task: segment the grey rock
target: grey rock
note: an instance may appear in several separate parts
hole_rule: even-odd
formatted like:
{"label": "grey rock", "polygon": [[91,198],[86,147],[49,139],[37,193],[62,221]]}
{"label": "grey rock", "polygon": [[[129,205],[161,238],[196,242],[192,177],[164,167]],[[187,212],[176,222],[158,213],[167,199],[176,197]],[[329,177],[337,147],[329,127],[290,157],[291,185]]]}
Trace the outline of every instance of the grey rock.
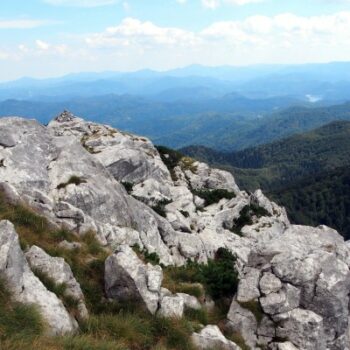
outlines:
{"label": "grey rock", "polygon": [[306,350],[315,350],[313,349],[323,350],[327,349],[326,341],[324,333],[323,322],[322,317],[309,310],[295,309],[290,312],[289,319],[281,324],[281,326],[277,328],[277,337],[286,338],[298,348]]}
{"label": "grey rock", "polygon": [[64,284],[66,287],[65,293],[77,300],[78,306],[79,318],[85,321],[88,317],[88,311],[85,302],[84,296],[82,291],[80,285],[75,278],[70,267],[63,258],[57,257],[52,257],[49,255],[42,249],[36,246],[32,246],[25,256],[32,270],[38,271],[46,275],[50,278],[57,284]]}
{"label": "grey rock", "polygon": [[34,275],[29,266],[20,247],[18,236],[14,229],[14,227],[9,221],[0,221],[0,276],[6,280],[11,291],[13,299],[24,304],[33,304],[37,306],[47,324],[49,334],[54,335],[62,335],[76,332],[78,328],[78,324],[69,314],[62,303],[55,294],[47,290],[40,280]]}
{"label": "grey rock", "polygon": [[257,338],[256,334],[257,334],[258,323],[253,313],[247,309],[243,308],[237,301],[233,300],[230,307],[227,317],[228,320],[226,325],[229,330],[234,332],[238,332],[243,338],[247,346],[254,348],[257,342]]}
{"label": "grey rock", "polygon": [[279,291],[282,287],[282,284],[280,280],[273,274],[269,272],[265,272],[260,280],[260,289],[262,293],[266,295],[271,293],[275,293]]}
{"label": "grey rock", "polygon": [[105,288],[107,296],[120,302],[127,301],[136,301],[143,305],[153,314],[157,311],[160,297],[162,277],[162,271],[160,267],[154,267],[150,264],[146,265],[139,259],[134,251],[128,246],[124,245],[119,247],[115,253],[108,257],[105,263]]}
{"label": "grey rock", "polygon": [[169,296],[165,296],[161,299],[160,304],[160,308],[157,314],[163,317],[170,318],[174,317],[177,318],[182,318],[185,304],[184,303],[184,299],[180,296],[176,295],[173,295]]}
{"label": "grey rock", "polygon": [[257,269],[251,268],[247,268],[245,274],[241,278],[240,282],[238,286],[237,299],[238,302],[245,302],[256,299],[260,296],[259,285],[260,271]]}
{"label": "grey rock", "polygon": [[189,295],[185,293],[177,293],[176,295],[182,298],[184,302],[184,306],[187,308],[198,310],[200,310],[202,307],[200,303],[196,297]]}
{"label": "grey rock", "polygon": [[198,349],[203,350],[219,349],[226,350],[240,350],[241,348],[233,342],[226,339],[218,327],[214,325],[209,325],[204,328],[198,333],[193,333],[191,338],[194,344]]}

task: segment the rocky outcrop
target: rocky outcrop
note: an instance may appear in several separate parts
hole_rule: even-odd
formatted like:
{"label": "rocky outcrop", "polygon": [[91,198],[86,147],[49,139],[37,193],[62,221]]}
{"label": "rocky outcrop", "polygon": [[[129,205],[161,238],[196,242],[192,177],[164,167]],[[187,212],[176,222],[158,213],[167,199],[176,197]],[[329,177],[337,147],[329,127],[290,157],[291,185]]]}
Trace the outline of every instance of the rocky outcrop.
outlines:
{"label": "rocky outcrop", "polygon": [[28,304],[33,304],[37,306],[48,326],[48,332],[52,335],[61,335],[75,332],[78,327],[78,323],[69,314],[62,303],[55,294],[47,290],[46,288],[31,270],[20,247],[18,236],[14,229],[13,225],[7,221],[0,221],[0,276],[6,280],[8,285],[12,292],[12,296],[16,301]]}
{"label": "rocky outcrop", "polygon": [[198,333],[193,333],[192,338],[193,343],[195,344],[198,349],[203,350],[217,349],[228,350],[238,350],[242,349],[239,346],[225,338],[218,327],[214,325],[209,325],[204,328]]}
{"label": "rocky outcrop", "polygon": [[26,258],[32,270],[43,274],[53,280],[57,284],[64,284],[65,288],[65,294],[73,298],[77,301],[78,313],[79,320],[86,320],[88,317],[88,311],[86,307],[84,297],[80,285],[76,280],[69,265],[65,261],[63,258],[56,257],[52,257],[49,255],[42,249],[33,245],[25,255]]}
{"label": "rocky outcrop", "polygon": [[[349,348],[349,301],[350,279],[349,260],[350,252],[342,237],[336,231],[323,226],[316,228],[292,225],[277,237],[259,243],[255,250],[251,254],[247,266],[243,271],[239,285],[236,299],[241,305],[234,301],[228,314],[229,326],[242,334],[247,344],[253,347],[257,345],[261,334],[265,339],[272,347],[275,339],[286,339],[295,347],[299,349],[332,349],[343,350]],[[249,300],[257,305],[262,317],[270,322],[264,324],[264,333],[261,332],[262,325],[252,317],[252,312],[244,308],[244,303]]]}
{"label": "rocky outcrop", "polygon": [[[161,287],[162,271],[160,267],[144,263],[130,247],[137,244],[144,251],[157,253],[163,265],[182,265],[189,259],[204,262],[213,257],[219,248],[225,247],[237,256],[236,266],[240,277],[237,293],[234,297],[227,318],[226,329],[240,334],[250,348],[289,349],[349,350],[349,334],[350,246],[333,230],[323,226],[316,228],[291,225],[284,209],[272,202],[259,190],[252,194],[239,190],[231,174],[185,157],[178,160],[174,167],[168,169],[156,149],[148,139],[121,132],[111,127],[88,122],[65,111],[46,127],[34,121],[16,118],[0,118],[0,189],[11,203],[22,201],[47,218],[52,225],[63,226],[81,235],[89,231],[95,232],[101,243],[109,246],[114,253],[107,259],[105,266],[105,284],[107,297],[121,301],[132,300],[138,301],[153,314],[158,313],[167,317],[181,317],[185,308],[200,309],[200,304],[195,298],[179,293],[175,295]],[[73,331],[77,327],[58,299],[51,295],[32,273],[14,237],[6,233],[0,251],[1,273],[9,280],[17,299],[38,304],[55,333]],[[33,246],[27,256],[33,266],[40,267],[56,279],[72,286],[72,293],[80,297],[72,276],[63,262],[49,256]],[[210,346],[232,346],[213,328],[207,328],[193,337]],[[224,194],[210,203],[205,199],[216,193]],[[75,245],[68,242],[61,242],[64,249],[75,249]],[[49,303],[45,306],[42,301],[46,298]],[[62,317],[61,325],[55,317]],[[15,272],[9,273],[7,265]]]}

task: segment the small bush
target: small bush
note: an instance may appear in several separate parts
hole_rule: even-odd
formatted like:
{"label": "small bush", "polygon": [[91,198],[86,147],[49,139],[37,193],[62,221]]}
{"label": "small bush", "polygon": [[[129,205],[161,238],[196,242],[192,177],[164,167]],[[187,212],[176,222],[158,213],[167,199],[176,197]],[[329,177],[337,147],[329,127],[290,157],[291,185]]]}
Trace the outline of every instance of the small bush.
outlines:
{"label": "small bush", "polygon": [[72,175],[69,180],[65,183],[62,183],[57,186],[57,190],[62,189],[66,187],[71,184],[73,184],[77,186],[83,183],[87,183],[85,182],[87,181],[82,178],[75,175]]}
{"label": "small bush", "polygon": [[171,201],[164,199],[160,201],[155,205],[151,208],[158,214],[163,217],[166,217],[165,206],[170,203],[171,203]]}
{"label": "small bush", "polygon": [[231,199],[236,197],[235,193],[222,189],[211,190],[209,189],[203,189],[199,190],[192,190],[192,193],[197,196],[205,200],[205,206],[208,206],[212,204],[217,203],[222,199]]}
{"label": "small bush", "polygon": [[170,286],[175,283],[179,284],[184,282],[191,283],[203,283],[207,293],[214,299],[219,299],[223,297],[229,297],[234,295],[237,289],[238,281],[238,274],[234,266],[236,259],[234,255],[225,248],[220,248],[216,254],[215,259],[209,259],[207,264],[200,264],[196,262],[189,261],[185,266],[177,267],[169,267],[164,269],[166,284]]}
{"label": "small bush", "polygon": [[153,265],[159,265],[160,263],[160,258],[158,254],[156,252],[150,253],[145,249],[141,250],[141,249],[138,244],[136,244],[132,247],[134,251],[138,256],[138,257],[146,263],[150,263]]}
{"label": "small bush", "polygon": [[259,206],[255,204],[251,204],[243,207],[240,213],[240,217],[234,221],[232,228],[230,230],[240,235],[241,235],[241,231],[244,226],[253,224],[253,217],[262,218],[260,217],[266,216],[270,217],[271,215],[266,209]]}
{"label": "small bush", "polygon": [[209,260],[207,265],[204,265],[201,270],[202,277],[207,290],[214,300],[219,299],[223,297],[231,297],[236,293],[238,284],[238,274],[234,266],[236,258],[231,252],[224,248],[220,248],[217,252],[214,260]]}

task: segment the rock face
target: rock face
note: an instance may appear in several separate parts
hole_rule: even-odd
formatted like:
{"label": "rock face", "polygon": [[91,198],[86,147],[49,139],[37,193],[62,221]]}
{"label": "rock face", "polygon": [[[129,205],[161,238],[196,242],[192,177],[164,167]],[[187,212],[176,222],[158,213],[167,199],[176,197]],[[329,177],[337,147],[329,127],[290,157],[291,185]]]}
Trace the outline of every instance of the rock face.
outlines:
{"label": "rock face", "polygon": [[19,302],[36,305],[46,321],[49,328],[49,333],[53,335],[59,335],[76,332],[78,326],[77,322],[72,318],[56,295],[48,291],[38,278],[34,275],[29,266],[20,247],[17,233],[16,233],[12,224],[7,221],[0,221],[0,276],[6,280],[12,293],[12,297]]}
{"label": "rock face", "polygon": [[32,270],[37,271],[49,277],[57,284],[64,284],[66,287],[65,294],[75,299],[78,303],[79,319],[84,320],[88,318],[88,312],[85,303],[84,296],[79,284],[76,280],[69,265],[65,262],[63,258],[56,257],[52,257],[43,250],[36,246],[32,246],[25,256]]}
{"label": "rock face", "polygon": [[[350,350],[349,301],[350,279],[350,243],[344,241],[336,231],[323,226],[316,228],[291,225],[284,209],[272,202],[259,190],[252,194],[239,190],[232,175],[222,170],[212,169],[206,164],[184,157],[168,168],[164,163],[170,156],[166,154],[161,155],[148,139],[124,133],[110,127],[88,122],[65,111],[46,127],[33,120],[18,118],[0,118],[0,189],[12,204],[21,201],[46,217],[53,225],[65,227],[81,235],[89,231],[95,232],[101,243],[115,252],[105,262],[105,284],[107,297],[123,301],[133,299],[138,301],[153,314],[181,317],[185,306],[198,309],[202,306],[192,297],[180,293],[175,295],[161,287],[162,271],[161,267],[144,264],[130,247],[136,245],[150,253],[157,253],[163,265],[183,265],[188,259],[204,262],[213,257],[219,248],[224,247],[236,255],[240,282],[227,317],[226,328],[239,334],[250,348],[317,350]],[[17,299],[26,302],[33,302],[39,306],[54,333],[63,333],[76,330],[76,325],[59,300],[47,290],[33,274],[20,249],[17,236],[9,223],[1,223],[0,272],[8,281]],[[32,247],[27,254],[27,259],[33,267],[40,269],[68,285],[71,293],[83,303],[83,298],[74,278],[63,261],[49,256],[37,247]],[[193,339],[208,347],[217,346],[231,349],[233,345],[214,327],[207,327]],[[225,197],[209,203],[206,198],[220,192]],[[65,249],[74,249],[74,245],[62,242]]]}

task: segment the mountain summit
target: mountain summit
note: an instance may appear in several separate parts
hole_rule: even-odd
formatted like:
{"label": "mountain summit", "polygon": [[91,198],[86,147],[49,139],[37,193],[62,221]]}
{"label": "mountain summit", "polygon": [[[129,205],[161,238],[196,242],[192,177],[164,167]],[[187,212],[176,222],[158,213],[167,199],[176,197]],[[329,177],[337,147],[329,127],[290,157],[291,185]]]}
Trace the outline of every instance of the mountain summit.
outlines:
{"label": "mountain summit", "polygon": [[[46,333],[53,335],[84,333],[90,338],[102,334],[127,343],[127,348],[140,349],[137,341],[121,331],[127,321],[116,326],[116,339],[108,333],[120,315],[113,308],[136,303],[144,311],[142,322],[153,322],[150,333],[140,332],[140,338],[150,334],[145,349],[214,349],[295,349],[304,350],[349,349],[349,332],[350,245],[334,230],[325,226],[313,227],[291,225],[285,210],[270,200],[259,190],[252,194],[240,190],[231,174],[162,147],[155,148],[147,138],[125,133],[108,126],[85,121],[65,111],[44,127],[36,121],[13,117],[0,118],[0,278],[7,284],[14,302],[35,305],[46,325]],[[223,319],[212,317],[197,319],[193,316],[210,312],[224,300],[229,301],[229,308]],[[170,332],[177,332],[180,323],[187,321],[176,340],[162,333],[170,322],[175,322]],[[107,325],[98,333],[97,317]],[[181,337],[188,337],[180,346],[178,342]]]}

